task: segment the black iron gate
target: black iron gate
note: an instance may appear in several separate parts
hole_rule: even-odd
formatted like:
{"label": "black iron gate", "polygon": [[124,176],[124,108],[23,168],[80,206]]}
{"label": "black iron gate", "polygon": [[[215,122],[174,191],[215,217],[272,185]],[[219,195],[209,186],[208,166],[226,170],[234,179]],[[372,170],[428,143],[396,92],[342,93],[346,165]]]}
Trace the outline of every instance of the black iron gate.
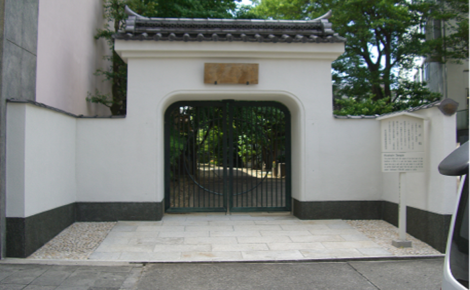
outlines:
{"label": "black iron gate", "polygon": [[165,206],[167,212],[226,211],[290,211],[291,201],[290,113],[285,106],[276,102],[216,101],[184,101],[172,104],[165,113]]}

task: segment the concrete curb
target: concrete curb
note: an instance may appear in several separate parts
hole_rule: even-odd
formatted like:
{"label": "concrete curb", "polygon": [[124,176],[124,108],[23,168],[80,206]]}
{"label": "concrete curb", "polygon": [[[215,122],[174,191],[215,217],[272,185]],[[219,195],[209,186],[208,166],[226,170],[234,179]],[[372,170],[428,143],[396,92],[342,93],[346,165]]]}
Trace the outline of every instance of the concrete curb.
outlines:
{"label": "concrete curb", "polygon": [[56,260],[34,259],[8,258],[0,260],[0,264],[29,264],[52,265],[77,266],[140,266],[148,264],[174,264],[221,263],[291,263],[334,262],[347,262],[370,261],[388,261],[413,260],[436,259],[444,259],[445,255],[438,255],[390,256],[382,256],[339,258],[313,259],[289,260],[254,260],[232,261],[203,261],[205,260],[197,261],[110,261],[88,260]]}

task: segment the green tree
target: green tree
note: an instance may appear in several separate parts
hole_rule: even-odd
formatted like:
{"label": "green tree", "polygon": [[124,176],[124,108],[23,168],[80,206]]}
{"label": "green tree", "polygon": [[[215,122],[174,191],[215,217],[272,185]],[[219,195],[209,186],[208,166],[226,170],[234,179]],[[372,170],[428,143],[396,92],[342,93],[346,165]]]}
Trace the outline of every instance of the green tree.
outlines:
{"label": "green tree", "polygon": [[237,3],[241,0],[175,0],[171,1],[163,0],[103,0],[105,24],[103,28],[98,30],[94,39],[105,39],[107,42],[111,51],[111,55],[105,57],[109,62],[109,67],[105,69],[100,69],[95,72],[95,75],[102,76],[111,83],[111,94],[105,94],[97,90],[93,93],[89,92],[87,100],[95,103],[99,103],[109,107],[113,115],[126,115],[127,82],[127,65],[114,50],[114,40],[111,35],[122,29],[128,16],[125,12],[125,5],[129,6],[132,10],[141,15],[147,17],[176,17],[199,18],[232,18],[238,13],[239,17],[249,18],[250,14],[245,10],[241,12],[237,12]]}
{"label": "green tree", "polygon": [[[435,61],[445,62],[449,61],[454,62],[460,62],[464,59],[468,59],[469,55],[469,2],[465,0],[443,0],[441,1],[436,1],[432,10],[426,29],[426,42],[428,45],[428,57]],[[433,27],[436,23],[438,27]]]}
{"label": "green tree", "polygon": [[[415,1],[401,0],[328,0],[315,1],[309,0],[257,0],[252,11],[261,18],[284,19],[301,19],[305,20],[317,18],[332,9],[333,15],[330,20],[335,31],[346,38],[345,51],[332,65],[333,69],[333,87],[336,103],[341,108],[334,113],[341,114],[353,113],[357,114],[380,114],[438,100],[439,96],[430,92],[423,83],[410,84],[409,75],[412,70],[417,67],[416,58],[424,56],[432,50],[430,44],[425,42],[425,27],[427,20],[431,17],[455,17],[455,14],[445,13],[442,5],[433,1],[419,0]],[[467,40],[466,45],[460,41],[463,47],[467,47],[468,56],[468,19],[467,21]],[[465,28],[464,20],[460,25]],[[450,2],[463,0],[446,0]]]}

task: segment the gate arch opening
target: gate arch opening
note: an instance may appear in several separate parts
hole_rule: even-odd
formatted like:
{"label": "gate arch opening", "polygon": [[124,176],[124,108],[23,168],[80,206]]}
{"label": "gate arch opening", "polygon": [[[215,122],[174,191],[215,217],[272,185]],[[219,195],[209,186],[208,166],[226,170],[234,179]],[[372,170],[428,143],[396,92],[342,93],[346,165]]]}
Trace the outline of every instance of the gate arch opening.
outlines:
{"label": "gate arch opening", "polygon": [[167,212],[228,211],[291,211],[291,119],[289,110],[282,104],[276,102],[252,101],[226,101],[180,101],[169,106],[165,113],[165,207]]}

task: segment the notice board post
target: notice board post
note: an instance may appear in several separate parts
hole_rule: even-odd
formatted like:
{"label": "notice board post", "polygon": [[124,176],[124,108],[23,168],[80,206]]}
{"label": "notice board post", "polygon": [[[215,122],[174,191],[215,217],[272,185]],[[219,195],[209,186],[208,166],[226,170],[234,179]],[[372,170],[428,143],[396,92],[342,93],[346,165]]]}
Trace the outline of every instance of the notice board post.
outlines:
{"label": "notice board post", "polygon": [[387,173],[399,173],[398,183],[399,201],[398,219],[399,231],[399,239],[391,241],[393,246],[400,247],[411,247],[411,241],[406,240],[406,209],[407,205],[406,176],[407,172],[424,172],[426,134],[427,128],[427,120],[421,116],[407,112],[400,113],[383,116],[377,119],[381,122],[382,164],[382,172]]}

